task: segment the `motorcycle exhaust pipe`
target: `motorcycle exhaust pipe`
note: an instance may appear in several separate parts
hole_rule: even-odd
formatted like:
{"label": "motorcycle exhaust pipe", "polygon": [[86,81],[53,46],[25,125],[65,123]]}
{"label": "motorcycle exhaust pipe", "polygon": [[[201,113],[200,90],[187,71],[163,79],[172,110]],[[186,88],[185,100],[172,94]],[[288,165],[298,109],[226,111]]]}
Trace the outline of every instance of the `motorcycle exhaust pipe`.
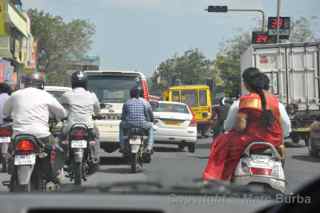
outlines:
{"label": "motorcycle exhaust pipe", "polygon": [[29,184],[34,167],[34,165],[24,165],[22,166],[17,166],[17,175],[18,181],[20,185],[25,185]]}

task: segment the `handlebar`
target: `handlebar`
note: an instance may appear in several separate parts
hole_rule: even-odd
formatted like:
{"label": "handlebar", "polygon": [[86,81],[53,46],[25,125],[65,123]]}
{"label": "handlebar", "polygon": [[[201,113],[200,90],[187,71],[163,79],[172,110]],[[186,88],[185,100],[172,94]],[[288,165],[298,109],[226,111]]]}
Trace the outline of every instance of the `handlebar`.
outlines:
{"label": "handlebar", "polygon": [[13,119],[11,118],[4,118],[3,121],[7,123],[12,123],[13,121]]}
{"label": "handlebar", "polygon": [[105,116],[101,115],[96,115],[92,116],[92,119],[95,120],[102,120],[106,118]]}

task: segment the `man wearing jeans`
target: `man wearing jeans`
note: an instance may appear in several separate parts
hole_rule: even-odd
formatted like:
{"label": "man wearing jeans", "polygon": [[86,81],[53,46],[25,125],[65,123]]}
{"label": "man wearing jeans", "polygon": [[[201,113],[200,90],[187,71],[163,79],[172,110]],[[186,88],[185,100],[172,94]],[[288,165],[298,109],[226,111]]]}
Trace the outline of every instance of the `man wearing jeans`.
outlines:
{"label": "man wearing jeans", "polygon": [[123,106],[120,127],[119,134],[120,152],[124,152],[125,148],[124,133],[126,129],[135,128],[142,128],[148,131],[148,142],[147,151],[151,153],[154,140],[153,123],[149,121],[148,122],[150,115],[149,117],[151,107],[150,106],[150,110],[145,103],[140,97],[140,92],[139,88],[135,87],[131,89],[130,93],[130,97],[131,97]]}

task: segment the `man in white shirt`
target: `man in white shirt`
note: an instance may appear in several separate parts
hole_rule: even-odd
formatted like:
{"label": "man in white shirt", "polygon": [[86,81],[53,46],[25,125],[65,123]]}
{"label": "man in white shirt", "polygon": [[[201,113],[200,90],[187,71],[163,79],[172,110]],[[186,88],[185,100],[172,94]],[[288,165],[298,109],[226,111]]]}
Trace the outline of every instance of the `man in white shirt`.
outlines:
{"label": "man in white shirt", "polygon": [[90,143],[90,150],[92,162],[90,174],[92,173],[98,168],[99,158],[99,152],[100,144],[98,138],[98,129],[94,126],[93,116],[99,116],[100,112],[100,104],[98,99],[96,95],[87,90],[87,77],[85,73],[81,71],[77,71],[72,74],[71,78],[71,82],[73,90],[65,93],[61,96],[60,101],[67,111],[67,120],[66,124],[63,129],[63,135],[60,140],[64,140],[66,135],[74,124],[84,124],[88,127],[89,131],[89,139],[96,142],[95,144]]}
{"label": "man in white shirt", "polygon": [[47,138],[52,135],[50,134],[48,120],[49,122],[49,115],[52,114],[58,120],[62,119],[67,115],[63,107],[52,95],[47,92],[43,90],[44,83],[41,78],[38,74],[35,74],[31,77],[27,77],[25,80],[25,88],[17,91],[13,93],[11,97],[7,100],[4,106],[3,113],[4,117],[10,117],[13,121],[13,129],[14,135],[21,134],[30,134],[40,139]]}
{"label": "man in white shirt", "polygon": [[[41,143],[47,147],[55,147],[54,152],[58,153],[57,156],[62,156],[63,150],[51,134],[49,128],[49,115],[54,116],[58,120],[62,119],[67,115],[62,105],[49,93],[43,90],[44,86],[44,82],[39,74],[34,74],[30,77],[26,77],[24,80],[24,89],[21,89],[13,93],[11,97],[7,100],[4,106],[3,113],[4,117],[8,118],[9,116],[13,121],[13,136],[21,134],[29,134],[35,136],[38,140]],[[50,174],[52,174],[51,178],[58,183],[60,182],[59,175],[62,175],[63,164],[60,164],[64,160],[59,157],[54,163],[56,163],[54,167],[47,165]]]}

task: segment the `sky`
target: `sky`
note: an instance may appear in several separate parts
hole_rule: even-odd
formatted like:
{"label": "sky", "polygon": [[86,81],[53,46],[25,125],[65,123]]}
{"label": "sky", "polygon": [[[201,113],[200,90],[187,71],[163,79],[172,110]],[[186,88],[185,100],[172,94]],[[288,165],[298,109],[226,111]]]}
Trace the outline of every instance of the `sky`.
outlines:
{"label": "sky", "polygon": [[[209,5],[227,5],[231,9],[263,9],[267,16],[275,16],[277,0],[89,0],[22,0],[25,9],[36,8],[62,17],[67,21],[80,18],[88,20],[96,25],[96,33],[93,38],[93,44],[89,54],[100,56],[101,60],[101,69],[114,69],[137,70],[150,76],[160,63],[176,54],[181,54],[188,49],[197,48],[210,59],[214,59],[222,44],[241,31],[248,31],[257,26],[260,16],[254,13],[208,13],[203,10]],[[309,17],[314,16],[319,16],[320,6],[320,0],[281,0],[281,16],[290,16],[293,20],[303,16]]]}

